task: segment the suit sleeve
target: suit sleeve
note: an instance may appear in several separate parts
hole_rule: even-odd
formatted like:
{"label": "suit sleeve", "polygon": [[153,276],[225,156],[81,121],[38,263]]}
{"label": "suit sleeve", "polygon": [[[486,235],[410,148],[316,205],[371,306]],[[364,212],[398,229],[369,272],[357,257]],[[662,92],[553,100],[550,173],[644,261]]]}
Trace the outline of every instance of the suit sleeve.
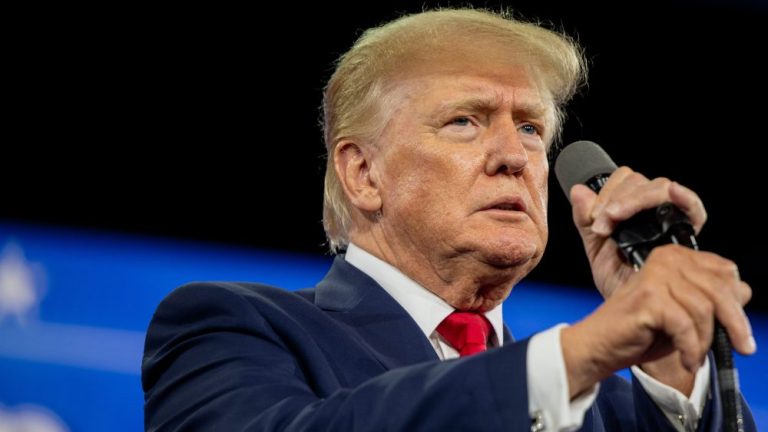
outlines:
{"label": "suit sleeve", "polygon": [[[633,375],[632,382],[635,414],[638,424],[638,430],[643,431],[676,432],[676,429],[672,426],[667,418],[645,390],[639,381]],[[714,359],[710,352],[710,390],[696,432],[719,432],[724,430],[720,396]],[[745,432],[756,432],[757,428],[748,405],[741,396]]]}
{"label": "suit sleeve", "polygon": [[235,292],[211,285],[195,284],[177,289],[160,304],[148,330],[142,369],[142,382],[145,393],[145,431],[273,431],[316,431],[493,430],[530,431],[526,387],[526,340],[479,355],[454,361],[424,363],[389,371],[351,388],[341,386],[327,394],[319,394],[318,388],[327,388],[334,378],[308,374],[301,346],[291,346],[251,304]]}

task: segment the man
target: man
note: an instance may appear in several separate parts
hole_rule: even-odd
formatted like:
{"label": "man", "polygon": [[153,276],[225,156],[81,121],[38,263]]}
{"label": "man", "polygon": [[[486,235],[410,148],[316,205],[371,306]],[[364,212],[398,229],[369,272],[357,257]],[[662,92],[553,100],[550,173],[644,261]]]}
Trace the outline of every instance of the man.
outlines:
{"label": "man", "polygon": [[[598,196],[580,185],[571,190],[575,222],[584,241],[596,284],[607,301],[574,326],[559,326],[522,341],[514,341],[502,323],[501,304],[516,284],[538,264],[547,241],[547,154],[559,132],[562,106],[581,83],[585,72],[580,52],[571,40],[540,27],[473,10],[443,10],[411,15],[365,33],[340,61],[325,93],[325,139],[328,150],[324,222],[332,248],[340,253],[325,279],[314,288],[293,293],[257,284],[191,284],[176,290],[160,305],[149,328],[143,368],[147,430],[392,430],[514,430],[719,430],[721,422],[713,368],[707,357],[715,315],[726,327],[738,351],[747,354],[756,349],[742,307],[750,298],[750,288],[740,280],[734,264],[716,255],[675,246],[657,247],[638,273],[622,261],[609,235],[617,223],[640,211],[669,201],[684,210],[698,232],[707,216],[696,193],[667,179],[650,180],[624,166],[615,172]],[[634,364],[634,386],[612,374]],[[747,411],[747,426],[754,427]]]}

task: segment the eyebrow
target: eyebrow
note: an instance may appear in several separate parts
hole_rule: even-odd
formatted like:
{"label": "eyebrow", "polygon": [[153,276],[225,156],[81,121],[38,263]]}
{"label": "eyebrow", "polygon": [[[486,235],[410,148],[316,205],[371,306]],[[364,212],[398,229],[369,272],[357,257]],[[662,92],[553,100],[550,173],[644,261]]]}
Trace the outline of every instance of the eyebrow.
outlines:
{"label": "eyebrow", "polygon": [[436,113],[443,114],[449,113],[455,111],[460,111],[464,110],[471,111],[478,111],[487,112],[499,109],[502,104],[502,101],[500,97],[477,97],[473,96],[459,100],[447,102],[440,105],[435,111]]}
{"label": "eyebrow", "polygon": [[[497,95],[492,97],[474,96],[441,104],[434,112],[440,115],[447,114],[451,112],[464,110],[469,111],[489,112],[497,110],[503,105],[503,97]],[[517,114],[521,112],[528,116],[536,118],[546,118],[551,107],[539,100],[540,101],[523,102],[519,102],[515,104],[514,110]]]}

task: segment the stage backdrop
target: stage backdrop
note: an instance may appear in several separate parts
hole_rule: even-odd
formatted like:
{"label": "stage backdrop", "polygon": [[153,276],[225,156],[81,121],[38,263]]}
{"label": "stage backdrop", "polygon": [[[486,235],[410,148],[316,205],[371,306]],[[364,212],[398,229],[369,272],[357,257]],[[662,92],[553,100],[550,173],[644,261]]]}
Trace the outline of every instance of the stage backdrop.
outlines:
{"label": "stage backdrop", "polygon": [[[291,289],[311,286],[324,275],[331,261],[331,257],[291,255],[285,253],[103,233],[56,229],[48,227],[0,223],[0,430],[46,432],[73,431],[138,431],[143,429],[140,367],[145,330],[156,305],[173,288],[189,281],[212,280],[260,281]],[[524,282],[516,288],[504,306],[505,320],[517,338],[523,337],[562,321],[573,322],[591,311],[601,300],[593,291]],[[768,317],[751,316],[759,349],[756,357],[736,357],[743,391],[750,402],[760,430],[768,430],[768,397],[763,389],[768,381]]]}

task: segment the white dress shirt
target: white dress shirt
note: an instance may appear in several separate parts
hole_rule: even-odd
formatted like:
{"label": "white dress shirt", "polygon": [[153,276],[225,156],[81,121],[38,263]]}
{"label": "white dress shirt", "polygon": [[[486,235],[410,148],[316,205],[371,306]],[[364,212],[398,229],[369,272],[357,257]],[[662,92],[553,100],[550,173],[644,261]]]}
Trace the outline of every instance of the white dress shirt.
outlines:
{"label": "white dress shirt", "polygon": [[[548,431],[572,431],[581,427],[585,413],[591,406],[597,395],[599,384],[575,399],[570,401],[565,366],[560,343],[560,330],[567,324],[562,324],[532,336],[529,342],[527,353],[527,375],[530,418],[538,418]],[[353,244],[349,244],[345,257],[347,262],[365,273],[375,281],[400,304],[413,319],[431,343],[440,359],[444,360],[458,358],[459,354],[435,329],[454,309],[441,298],[418,284],[394,267]],[[709,360],[697,372],[694,388],[690,399],[678,391],[655,380],[635,366],[632,371],[648,393],[679,431],[694,431],[699,418],[709,386]],[[493,346],[504,345],[502,309],[500,305],[484,314],[494,328],[495,336],[491,341]]]}

